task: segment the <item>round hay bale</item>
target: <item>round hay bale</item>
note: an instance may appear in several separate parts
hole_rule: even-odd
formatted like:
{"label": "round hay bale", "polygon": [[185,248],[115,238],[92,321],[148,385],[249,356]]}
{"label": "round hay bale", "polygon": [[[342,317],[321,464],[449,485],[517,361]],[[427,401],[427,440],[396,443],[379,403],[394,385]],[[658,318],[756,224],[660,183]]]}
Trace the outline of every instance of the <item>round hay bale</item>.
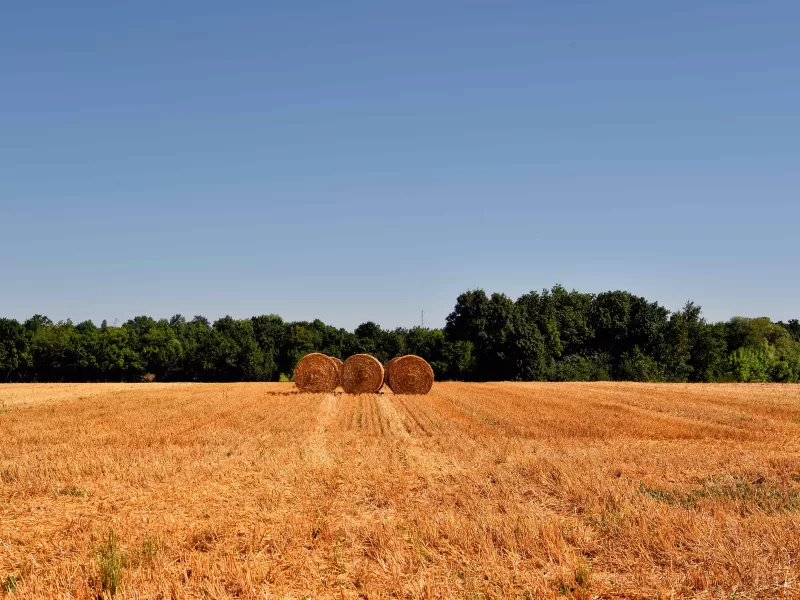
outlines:
{"label": "round hay bale", "polygon": [[341,384],[345,392],[350,393],[377,393],[383,385],[384,379],[384,369],[380,362],[375,358],[367,354],[356,354],[346,359],[343,365],[341,379]]}
{"label": "round hay bale", "polygon": [[391,389],[390,373],[391,367],[394,363],[399,358],[397,357],[391,359],[384,365],[384,369],[385,373],[384,380],[385,385]]}
{"label": "round hay bale", "polygon": [[397,359],[391,364],[390,386],[393,392],[397,394],[426,394],[430,392],[434,379],[434,374],[432,368],[423,358],[413,355],[407,355]]}
{"label": "round hay bale", "polygon": [[337,370],[337,388],[341,383],[341,375],[343,363],[340,358],[334,357],[329,357],[334,364]]}
{"label": "round hay bale", "polygon": [[334,392],[339,383],[339,373],[335,362],[329,356],[319,353],[312,353],[303,357],[298,363],[294,371],[295,384],[302,393],[329,393]]}
{"label": "round hay bale", "polygon": [[335,363],[337,370],[338,375],[337,384],[337,388],[341,383],[341,378],[343,363],[343,361],[337,357],[332,357],[331,355],[330,359]]}
{"label": "round hay bale", "polygon": [[343,361],[337,357],[330,357],[335,363],[340,374],[341,374],[341,370],[343,365]]}

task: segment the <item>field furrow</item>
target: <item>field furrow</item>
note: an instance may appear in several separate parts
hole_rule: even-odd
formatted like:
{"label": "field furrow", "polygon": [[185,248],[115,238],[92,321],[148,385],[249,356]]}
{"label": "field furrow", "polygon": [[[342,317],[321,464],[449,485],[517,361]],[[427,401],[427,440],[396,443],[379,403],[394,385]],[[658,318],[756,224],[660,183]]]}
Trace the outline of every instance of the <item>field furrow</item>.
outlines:
{"label": "field furrow", "polygon": [[291,384],[0,386],[0,397],[10,399],[0,417],[0,595],[13,583],[15,598],[102,596],[109,535],[118,539],[120,598],[405,597],[563,598],[726,597],[800,597],[800,394],[793,386],[497,383],[489,384],[437,383],[427,396],[322,394],[298,394]]}

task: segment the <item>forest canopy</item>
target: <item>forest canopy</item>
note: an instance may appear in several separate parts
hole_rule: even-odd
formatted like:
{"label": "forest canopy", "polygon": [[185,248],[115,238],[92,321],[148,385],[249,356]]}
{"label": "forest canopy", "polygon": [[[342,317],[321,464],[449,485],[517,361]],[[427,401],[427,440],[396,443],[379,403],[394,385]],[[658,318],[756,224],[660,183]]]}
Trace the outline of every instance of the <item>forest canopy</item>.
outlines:
{"label": "forest canopy", "polygon": [[735,317],[725,322],[708,323],[702,316],[701,308],[690,301],[677,313],[624,290],[593,294],[569,291],[558,284],[549,290],[533,291],[514,300],[504,294],[472,290],[459,295],[444,327],[385,330],[373,322],[362,323],[352,332],[317,321],[285,322],[277,315],[262,315],[246,319],[222,318],[212,323],[200,315],[189,320],[178,314],[168,320],[139,316],[115,327],[86,321],[76,324],[69,320],[55,323],[40,314],[23,321],[0,318],[0,382],[185,381],[276,381],[289,378],[299,358],[314,351],[342,358],[358,353],[370,353],[383,362],[402,354],[417,354],[432,364],[437,380],[497,381],[583,381],[612,380],[680,382],[800,382],[800,321],[773,322],[768,318]]}

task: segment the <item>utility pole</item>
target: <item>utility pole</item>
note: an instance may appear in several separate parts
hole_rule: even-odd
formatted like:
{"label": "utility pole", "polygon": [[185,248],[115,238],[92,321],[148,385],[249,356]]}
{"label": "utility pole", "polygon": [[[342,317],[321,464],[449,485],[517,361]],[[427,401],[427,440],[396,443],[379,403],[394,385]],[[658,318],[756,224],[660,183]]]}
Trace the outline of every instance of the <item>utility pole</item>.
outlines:
{"label": "utility pole", "polygon": [[424,328],[424,310],[422,310],[421,313],[421,328]]}

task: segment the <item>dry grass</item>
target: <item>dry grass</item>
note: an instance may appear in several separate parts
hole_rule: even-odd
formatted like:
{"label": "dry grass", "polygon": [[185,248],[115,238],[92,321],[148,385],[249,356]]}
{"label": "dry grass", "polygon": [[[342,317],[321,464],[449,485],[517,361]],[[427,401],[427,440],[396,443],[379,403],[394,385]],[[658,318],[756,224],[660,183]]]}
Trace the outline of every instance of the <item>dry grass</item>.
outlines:
{"label": "dry grass", "polygon": [[759,598],[800,596],[800,387],[775,385],[483,384],[436,383],[429,396],[298,394],[292,384],[0,386],[0,523],[0,595],[11,589],[15,598],[111,596],[131,598],[471,597],[588,598]]}
{"label": "dry grass", "polygon": [[333,360],[336,365],[339,372],[339,375],[341,379],[341,373],[343,366],[343,361],[337,357],[330,357],[332,361]]}

